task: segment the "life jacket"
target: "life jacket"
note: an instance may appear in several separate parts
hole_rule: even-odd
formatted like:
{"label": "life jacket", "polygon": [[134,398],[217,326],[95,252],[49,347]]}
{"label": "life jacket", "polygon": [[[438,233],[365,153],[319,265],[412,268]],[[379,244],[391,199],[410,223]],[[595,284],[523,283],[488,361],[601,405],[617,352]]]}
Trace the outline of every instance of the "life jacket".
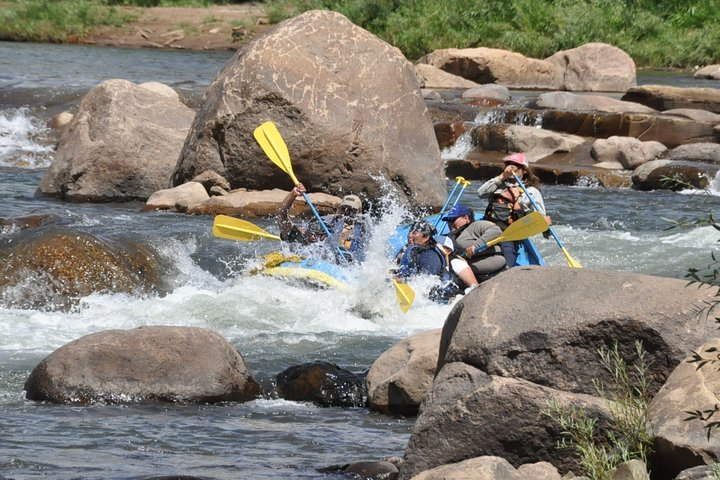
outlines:
{"label": "life jacket", "polygon": [[332,241],[343,249],[353,253],[360,252],[363,248],[364,230],[362,221],[357,221],[359,220],[340,216],[336,216],[330,230]]}
{"label": "life jacket", "polygon": [[499,190],[494,193],[489,204],[485,212],[485,218],[496,223],[501,223],[507,226],[511,224],[519,218],[526,215],[519,201],[522,194],[522,189],[517,186],[510,186],[503,190]]}

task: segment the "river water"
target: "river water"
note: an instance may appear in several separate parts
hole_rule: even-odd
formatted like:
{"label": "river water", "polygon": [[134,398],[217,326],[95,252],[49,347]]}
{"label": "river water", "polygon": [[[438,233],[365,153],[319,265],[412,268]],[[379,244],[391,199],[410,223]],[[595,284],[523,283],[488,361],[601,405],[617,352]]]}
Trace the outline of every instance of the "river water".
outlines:
{"label": "river water", "polygon": [[[419,297],[408,314],[400,313],[392,286],[387,283],[386,239],[405,213],[388,199],[386,211],[375,229],[367,263],[351,271],[349,292],[313,290],[276,279],[246,274],[256,256],[278,248],[270,241],[242,243],[212,237],[210,217],[188,216],[165,212],[140,212],[141,204],[99,205],[65,203],[33,195],[53,156],[54,134],[44,124],[59,111],[73,109],[87,89],[108,78],[124,78],[135,82],[158,81],[174,87],[192,105],[197,105],[204,89],[231,56],[231,52],[192,52],[0,43],[0,195],[3,199],[2,218],[50,213],[64,226],[105,238],[132,237],[156,248],[173,266],[170,294],[139,298],[124,294],[96,294],[82,299],[80,307],[70,312],[14,308],[7,298],[0,299],[0,478],[140,479],[156,475],[192,475],[217,479],[259,478],[342,478],[318,472],[319,468],[353,461],[403,455],[413,420],[378,415],[363,409],[322,408],[268,397],[244,404],[185,406],[168,405],[62,406],[25,401],[23,385],[31,370],[52,351],[81,336],[106,329],[127,329],[147,325],[199,326],[217,331],[237,347],[256,376],[267,384],[286,367],[322,359],[356,372],[366,371],[377,356],[394,343],[414,333],[441,327],[450,308]],[[688,267],[701,267],[709,263],[719,235],[712,227],[694,224],[696,220],[718,212],[720,187],[715,184],[706,192],[639,192],[628,189],[602,189],[588,178],[575,186],[546,186],[543,191],[557,233],[572,256],[586,267],[683,278]],[[554,240],[538,238],[536,244],[549,265],[567,265]],[[688,86],[697,84],[690,76],[641,76],[640,81]],[[666,218],[690,223],[689,228],[668,230]],[[0,229],[0,242],[11,242],[16,231]],[[480,200],[469,191],[462,200],[480,209]],[[274,231],[268,219],[250,219],[262,227]]]}

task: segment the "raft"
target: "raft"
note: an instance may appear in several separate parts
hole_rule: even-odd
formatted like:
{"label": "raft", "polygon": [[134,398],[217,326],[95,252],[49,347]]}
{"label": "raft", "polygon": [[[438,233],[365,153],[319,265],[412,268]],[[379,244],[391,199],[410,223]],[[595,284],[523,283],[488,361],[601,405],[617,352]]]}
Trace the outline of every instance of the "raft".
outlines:
{"label": "raft", "polygon": [[264,256],[266,265],[256,270],[256,273],[300,282],[316,288],[331,288],[339,290],[346,290],[350,287],[345,281],[345,276],[341,266],[333,263],[318,259],[302,257],[296,255],[288,256],[278,252],[273,252]]}

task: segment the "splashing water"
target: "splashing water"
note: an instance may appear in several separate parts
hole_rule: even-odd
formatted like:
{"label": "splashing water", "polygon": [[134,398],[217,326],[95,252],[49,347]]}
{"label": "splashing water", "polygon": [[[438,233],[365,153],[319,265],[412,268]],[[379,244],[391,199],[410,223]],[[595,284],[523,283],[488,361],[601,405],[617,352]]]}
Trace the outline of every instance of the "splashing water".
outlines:
{"label": "splashing water", "polygon": [[32,115],[28,108],[20,108],[0,112],[0,166],[7,166],[23,168],[45,168],[51,164],[53,155],[53,148],[48,144],[49,140],[50,130],[42,125],[42,121],[37,117]]}

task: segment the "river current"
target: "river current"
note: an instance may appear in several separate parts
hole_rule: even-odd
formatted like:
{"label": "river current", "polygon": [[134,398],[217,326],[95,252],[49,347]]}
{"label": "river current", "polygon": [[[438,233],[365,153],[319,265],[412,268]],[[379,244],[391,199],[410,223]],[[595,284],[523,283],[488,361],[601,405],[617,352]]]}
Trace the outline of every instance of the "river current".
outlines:
{"label": "river current", "polygon": [[[132,237],[156,248],[174,266],[168,295],[139,298],[123,294],[95,294],[82,299],[80,307],[70,312],[20,309],[0,298],[0,478],[140,479],[156,475],[192,475],[217,479],[259,478],[342,478],[317,469],[353,461],[402,456],[414,420],[377,415],[362,408],[322,408],[268,397],[244,404],[199,405],[119,405],[67,406],[25,401],[23,385],[30,372],[45,356],[66,343],[95,331],[153,325],[199,326],[219,332],[239,349],[252,371],[266,384],[285,368],[313,360],[327,360],[354,372],[364,372],[390,345],[414,333],[441,327],[450,308],[419,297],[407,315],[398,310],[392,285],[385,280],[388,267],[386,240],[405,213],[389,199],[381,221],[375,226],[368,261],[350,272],[351,291],[315,290],[246,272],[256,257],[278,248],[271,240],[243,243],[212,237],[212,218],[163,212],[141,212],[142,204],[73,204],[33,196],[54,155],[55,134],[44,126],[55,113],[73,109],[88,89],[107,78],[123,78],[136,82],[157,81],[170,85],[193,107],[232,53],[140,50],[0,42],[0,193],[3,219],[50,213],[64,226],[107,238]],[[701,268],[712,261],[710,256],[720,236],[714,228],[695,222],[718,211],[720,187],[716,182],[707,191],[653,192],[601,188],[590,178],[574,186],[544,186],[543,193],[558,235],[571,255],[585,267],[684,278],[689,267]],[[639,83],[665,83],[680,86],[712,86],[681,75],[639,76]],[[567,265],[554,239],[536,238],[536,244],[549,265]],[[482,205],[470,186],[462,200],[479,209]],[[0,230],[0,242],[11,242],[16,231]],[[249,219],[268,230],[277,231],[268,219]],[[670,229],[670,220],[685,222],[688,227]],[[456,183],[448,178],[448,192]]]}

